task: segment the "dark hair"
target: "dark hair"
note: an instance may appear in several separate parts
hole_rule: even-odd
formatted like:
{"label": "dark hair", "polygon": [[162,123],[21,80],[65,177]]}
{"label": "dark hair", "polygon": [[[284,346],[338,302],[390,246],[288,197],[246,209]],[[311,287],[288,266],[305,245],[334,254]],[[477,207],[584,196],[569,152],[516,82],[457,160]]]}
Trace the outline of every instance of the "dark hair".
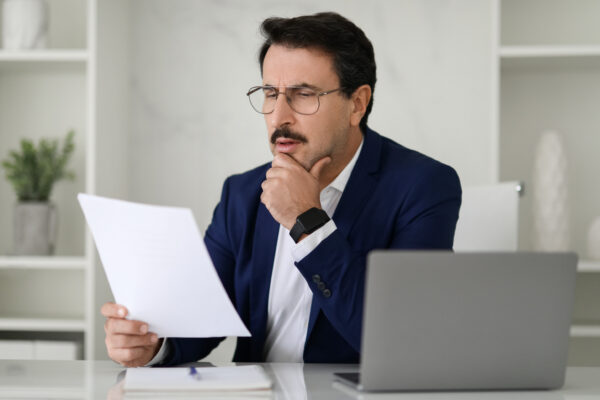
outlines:
{"label": "dark hair", "polygon": [[368,84],[371,88],[372,95],[363,117],[360,122],[360,127],[364,132],[373,103],[373,96],[376,80],[376,67],[373,46],[362,30],[352,22],[337,13],[325,12],[312,15],[289,18],[282,18],[274,17],[264,20],[260,27],[265,40],[259,52],[259,61],[262,74],[264,59],[268,50],[272,44],[276,44],[294,48],[306,48],[313,47],[318,48],[333,56],[334,68],[338,76],[343,93],[348,97],[361,85]]}

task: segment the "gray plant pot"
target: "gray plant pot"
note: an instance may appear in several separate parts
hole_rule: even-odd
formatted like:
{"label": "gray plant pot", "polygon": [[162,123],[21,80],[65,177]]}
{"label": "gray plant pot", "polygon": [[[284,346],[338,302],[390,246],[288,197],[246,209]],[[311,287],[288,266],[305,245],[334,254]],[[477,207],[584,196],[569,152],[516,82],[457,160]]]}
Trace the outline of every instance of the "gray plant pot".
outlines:
{"label": "gray plant pot", "polygon": [[51,255],[54,253],[57,230],[57,212],[56,208],[52,203],[44,202],[20,202],[15,205],[14,222],[14,251],[15,255]]}

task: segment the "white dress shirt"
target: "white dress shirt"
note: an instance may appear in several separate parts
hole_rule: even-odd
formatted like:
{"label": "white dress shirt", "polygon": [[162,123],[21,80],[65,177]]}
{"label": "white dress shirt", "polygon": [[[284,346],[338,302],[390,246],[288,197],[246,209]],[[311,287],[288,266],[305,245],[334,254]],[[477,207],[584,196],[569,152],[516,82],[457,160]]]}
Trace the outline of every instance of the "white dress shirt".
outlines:
{"label": "white dress shirt", "polygon": [[[267,362],[303,362],[303,354],[312,300],[312,293],[306,281],[295,265],[311,252],[336,229],[335,223],[331,220],[296,244],[290,236],[288,230],[280,225],[271,280],[268,305],[267,335],[263,354]],[[320,198],[321,206],[331,218],[335,211],[356,162],[362,146],[362,141],[352,159],[335,179],[321,191]]]}
{"label": "white dress shirt", "polygon": [[[312,300],[312,293],[306,281],[294,264],[300,261],[311,252],[336,229],[335,223],[331,220],[324,225],[306,237],[296,245],[291,237],[287,229],[280,225],[273,266],[268,303],[267,335],[263,354],[267,362],[303,362],[303,354]],[[335,179],[321,191],[320,196],[321,205],[331,219],[336,209],[362,148],[363,140],[351,160]],[[159,352],[146,366],[158,364],[163,361],[168,352],[168,342],[165,338]]]}

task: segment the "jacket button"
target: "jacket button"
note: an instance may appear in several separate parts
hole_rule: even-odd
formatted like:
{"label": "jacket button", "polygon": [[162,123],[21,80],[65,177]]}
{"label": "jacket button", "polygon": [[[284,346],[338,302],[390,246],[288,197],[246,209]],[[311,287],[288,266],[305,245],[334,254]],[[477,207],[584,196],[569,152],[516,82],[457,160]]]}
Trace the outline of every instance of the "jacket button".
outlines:
{"label": "jacket button", "polygon": [[317,286],[319,290],[323,291],[326,287],[325,283],[321,281],[317,283]]}
{"label": "jacket button", "polygon": [[329,289],[325,289],[324,291],[323,289],[323,293],[322,291],[324,297],[329,298],[331,295],[331,291]]}
{"label": "jacket button", "polygon": [[321,278],[320,275],[316,274],[312,276],[312,279],[314,283],[317,283],[321,282]]}

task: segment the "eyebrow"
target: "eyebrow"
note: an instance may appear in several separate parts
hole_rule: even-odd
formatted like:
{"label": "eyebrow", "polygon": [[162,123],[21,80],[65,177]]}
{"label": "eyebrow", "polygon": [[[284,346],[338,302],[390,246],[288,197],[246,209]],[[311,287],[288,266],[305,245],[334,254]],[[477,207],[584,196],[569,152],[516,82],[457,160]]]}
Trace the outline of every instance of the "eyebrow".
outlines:
{"label": "eyebrow", "polygon": [[[302,83],[290,85],[285,86],[288,87],[301,87],[308,88],[316,90],[320,90],[321,89],[317,86],[304,82],[302,82]],[[275,88],[279,86],[270,84],[267,83],[263,83],[263,86],[269,87],[273,87]]]}

